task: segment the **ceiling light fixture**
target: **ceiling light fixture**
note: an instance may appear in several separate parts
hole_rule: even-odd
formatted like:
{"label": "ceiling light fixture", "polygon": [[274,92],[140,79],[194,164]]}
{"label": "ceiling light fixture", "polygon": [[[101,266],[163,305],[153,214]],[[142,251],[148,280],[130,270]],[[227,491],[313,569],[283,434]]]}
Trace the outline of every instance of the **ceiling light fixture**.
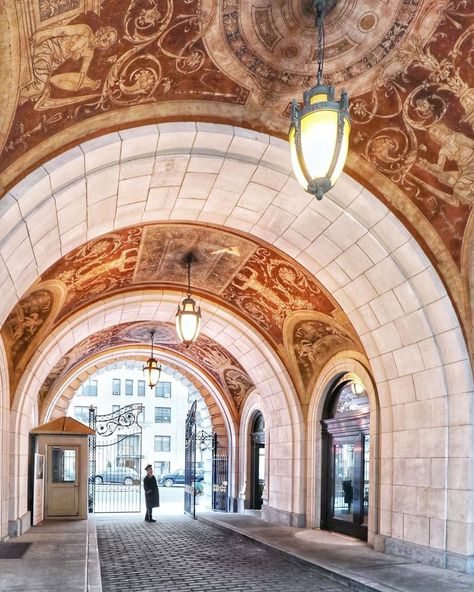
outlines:
{"label": "ceiling light fixture", "polygon": [[343,169],[347,154],[351,122],[348,110],[348,94],[342,89],[340,101],[335,101],[335,88],[323,83],[324,39],[323,17],[335,4],[334,0],[312,0],[312,7],[316,14],[316,25],[318,36],[318,66],[316,86],[303,93],[303,106],[299,108],[294,98],[292,102],[289,138],[291,156],[293,168],[296,178],[305,190],[321,200],[325,192],[333,187]]}
{"label": "ceiling light fixture", "polygon": [[188,253],[183,261],[187,264],[188,284],[187,296],[178,307],[176,315],[176,330],[179,338],[188,348],[197,338],[200,330],[201,318],[201,312],[195,301],[191,296],[191,263],[195,262],[196,260],[191,253]]}
{"label": "ceiling light fixture", "polygon": [[143,368],[143,372],[148,386],[152,389],[155,387],[159,380],[161,372],[161,367],[156,360],[153,355],[154,331],[151,331],[151,356],[148,360],[146,364]]}

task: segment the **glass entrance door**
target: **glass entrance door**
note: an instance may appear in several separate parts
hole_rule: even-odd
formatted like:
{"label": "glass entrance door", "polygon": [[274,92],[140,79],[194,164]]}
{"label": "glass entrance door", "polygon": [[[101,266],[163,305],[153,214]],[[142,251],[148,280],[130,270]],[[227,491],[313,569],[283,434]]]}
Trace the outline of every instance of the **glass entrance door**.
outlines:
{"label": "glass entrance door", "polygon": [[325,502],[326,506],[327,529],[340,532],[366,540],[367,534],[369,475],[369,434],[358,433],[350,436],[330,436],[331,444],[328,451],[329,455],[328,464],[330,468],[328,483],[328,489]]}
{"label": "glass entrance door", "polygon": [[265,444],[259,443],[254,443],[254,450],[253,474],[252,495],[252,505],[253,509],[261,509],[263,501],[262,499],[265,480]]}
{"label": "glass entrance door", "polygon": [[334,473],[335,477],[333,481],[332,490],[333,505],[332,510],[332,518],[343,520],[347,522],[353,522],[354,482],[354,457],[355,443],[344,443],[340,442],[333,445],[334,463]]}
{"label": "glass entrance door", "polygon": [[263,502],[262,496],[265,484],[265,437],[263,416],[259,413],[254,420],[253,426],[253,430],[251,434],[252,453],[251,472],[251,492],[250,507],[253,509],[261,509]]}

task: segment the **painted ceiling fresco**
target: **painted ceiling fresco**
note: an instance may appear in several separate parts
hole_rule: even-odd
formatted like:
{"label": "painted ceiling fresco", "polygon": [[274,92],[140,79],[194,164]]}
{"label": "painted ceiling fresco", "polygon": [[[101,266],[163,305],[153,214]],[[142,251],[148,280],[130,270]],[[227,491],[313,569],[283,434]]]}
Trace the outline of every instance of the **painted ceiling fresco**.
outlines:
{"label": "painted ceiling fresco", "polygon": [[[52,266],[14,308],[2,328],[2,335],[8,350],[12,392],[39,342],[43,339],[68,316],[95,301],[125,290],[142,289],[167,289],[183,293],[187,286],[187,269],[183,259],[191,250],[196,260],[192,266],[192,294],[223,303],[235,313],[254,325],[277,350],[293,375],[304,371],[304,378],[298,381],[303,392],[312,383],[301,355],[289,359],[285,348],[290,318],[299,311],[305,311],[309,318],[325,319],[322,324],[337,327],[346,337],[344,344],[361,351],[360,343],[347,317],[333,299],[312,277],[287,257],[246,237],[208,226],[162,223],[124,229],[95,239],[77,248]],[[191,349],[196,362],[210,373],[220,366],[221,353],[203,337],[198,349]],[[225,370],[219,381],[238,389],[243,379],[234,367]],[[91,338],[75,350],[75,364],[94,351],[98,344]],[[169,343],[169,335],[160,341],[169,348],[177,347],[174,341]],[[145,345],[149,340],[149,332],[143,331],[140,337]],[[342,342],[333,341],[332,354],[340,348]],[[299,334],[290,341],[299,343]]]}
{"label": "painted ceiling fresco", "polygon": [[155,330],[156,355],[159,359],[160,351],[170,351],[189,361],[200,366],[214,381],[221,391],[227,395],[228,400],[238,411],[246,397],[255,387],[248,375],[237,360],[219,344],[204,335],[200,336],[196,342],[188,348],[178,342],[174,326],[170,324],[160,323],[123,323],[104,331],[98,332],[77,344],[64,356],[57,363],[41,386],[39,396],[41,403],[47,399],[50,393],[65,377],[85,360],[112,349],[123,348],[131,345],[142,344],[146,345],[150,338],[150,332]]}
{"label": "painted ceiling fresco", "polygon": [[[24,0],[0,3],[3,38],[11,40],[2,46],[5,68],[0,94],[5,115],[0,126],[0,186],[7,188],[20,179],[26,169],[60,151],[62,146],[84,140],[88,134],[153,120],[190,119],[226,121],[284,137],[288,130],[288,102],[314,83],[316,65],[314,17],[304,0],[142,0]],[[473,208],[472,180],[474,176],[474,91],[472,87],[474,64],[474,10],[471,3],[463,0],[338,0],[326,18],[325,82],[348,88],[353,122],[350,150],[368,165],[369,177],[360,180],[380,194],[377,173],[387,177],[415,207],[415,215],[408,215],[402,203],[396,205],[397,214],[416,227],[416,214],[429,222],[459,270],[466,225]],[[381,198],[395,207],[385,191]],[[360,177],[358,166],[347,172]]]}
{"label": "painted ceiling fresco", "polygon": [[[0,104],[0,196],[38,164],[93,136],[143,123],[181,120],[223,122],[286,138],[290,101],[314,84],[317,63],[314,18],[308,9],[309,0],[0,0]],[[474,4],[465,0],[334,0],[325,21],[325,82],[348,89],[353,125],[346,171],[382,199],[420,241],[451,294],[466,332],[472,333],[468,279],[474,228]],[[193,283],[204,296],[221,301],[253,323],[270,340],[295,377],[301,393],[311,388],[308,360],[316,367],[323,361],[327,342],[338,349],[354,334],[345,318],[330,338],[337,307],[312,279],[279,255],[234,234],[231,241],[211,232],[204,249],[203,234],[194,228],[193,245],[201,245],[201,268],[196,268]],[[37,345],[62,319],[98,297],[137,287],[183,288],[185,275],[179,257],[189,245],[189,236],[166,235],[154,225],[120,231],[85,245],[51,268],[13,310],[2,331],[10,350],[12,385],[16,383]],[[301,320],[301,326],[288,321],[296,310],[313,311],[316,317]]]}

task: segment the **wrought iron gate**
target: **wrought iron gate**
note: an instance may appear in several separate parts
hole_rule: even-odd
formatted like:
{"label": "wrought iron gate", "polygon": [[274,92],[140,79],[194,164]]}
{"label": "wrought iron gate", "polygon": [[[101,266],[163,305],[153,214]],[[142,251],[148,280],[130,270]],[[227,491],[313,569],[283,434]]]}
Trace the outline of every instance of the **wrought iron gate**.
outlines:
{"label": "wrought iron gate", "polygon": [[228,464],[227,455],[218,452],[218,444],[217,435],[201,429],[197,431],[196,420],[196,412],[197,402],[194,401],[189,411],[186,419],[185,438],[185,480],[184,511],[195,519],[196,509],[196,498],[197,492],[196,479],[197,475],[196,464],[196,449],[199,448],[200,452],[211,449],[212,446],[212,510],[228,511]]}
{"label": "wrought iron gate", "polygon": [[214,433],[213,440],[212,473],[212,509],[220,511],[228,511],[228,469],[227,454],[218,454],[217,435]]}
{"label": "wrought iron gate", "polygon": [[132,404],[123,407],[115,412],[105,415],[97,415],[94,406],[89,409],[89,426],[96,431],[96,435],[89,438],[89,512],[106,512],[110,513],[135,512],[140,511],[142,497],[141,476],[142,452],[142,427],[139,422],[139,417],[144,407],[140,404]]}
{"label": "wrought iron gate", "polygon": [[184,512],[195,518],[196,493],[195,488],[196,462],[196,411],[197,403],[195,399],[187,415],[185,427],[185,478],[184,501]]}

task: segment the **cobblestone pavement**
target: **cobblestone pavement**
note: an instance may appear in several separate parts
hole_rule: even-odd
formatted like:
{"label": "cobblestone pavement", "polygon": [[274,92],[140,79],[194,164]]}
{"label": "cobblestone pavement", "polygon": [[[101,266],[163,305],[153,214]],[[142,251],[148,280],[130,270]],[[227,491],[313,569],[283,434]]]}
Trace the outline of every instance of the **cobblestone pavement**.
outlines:
{"label": "cobblestone pavement", "polygon": [[184,516],[161,516],[155,524],[145,523],[142,518],[117,516],[96,517],[97,533],[103,592],[174,592],[308,592],[312,591],[329,592],[347,592],[348,588],[318,573],[310,567],[292,562],[278,553],[260,547],[243,537],[217,529]]}

